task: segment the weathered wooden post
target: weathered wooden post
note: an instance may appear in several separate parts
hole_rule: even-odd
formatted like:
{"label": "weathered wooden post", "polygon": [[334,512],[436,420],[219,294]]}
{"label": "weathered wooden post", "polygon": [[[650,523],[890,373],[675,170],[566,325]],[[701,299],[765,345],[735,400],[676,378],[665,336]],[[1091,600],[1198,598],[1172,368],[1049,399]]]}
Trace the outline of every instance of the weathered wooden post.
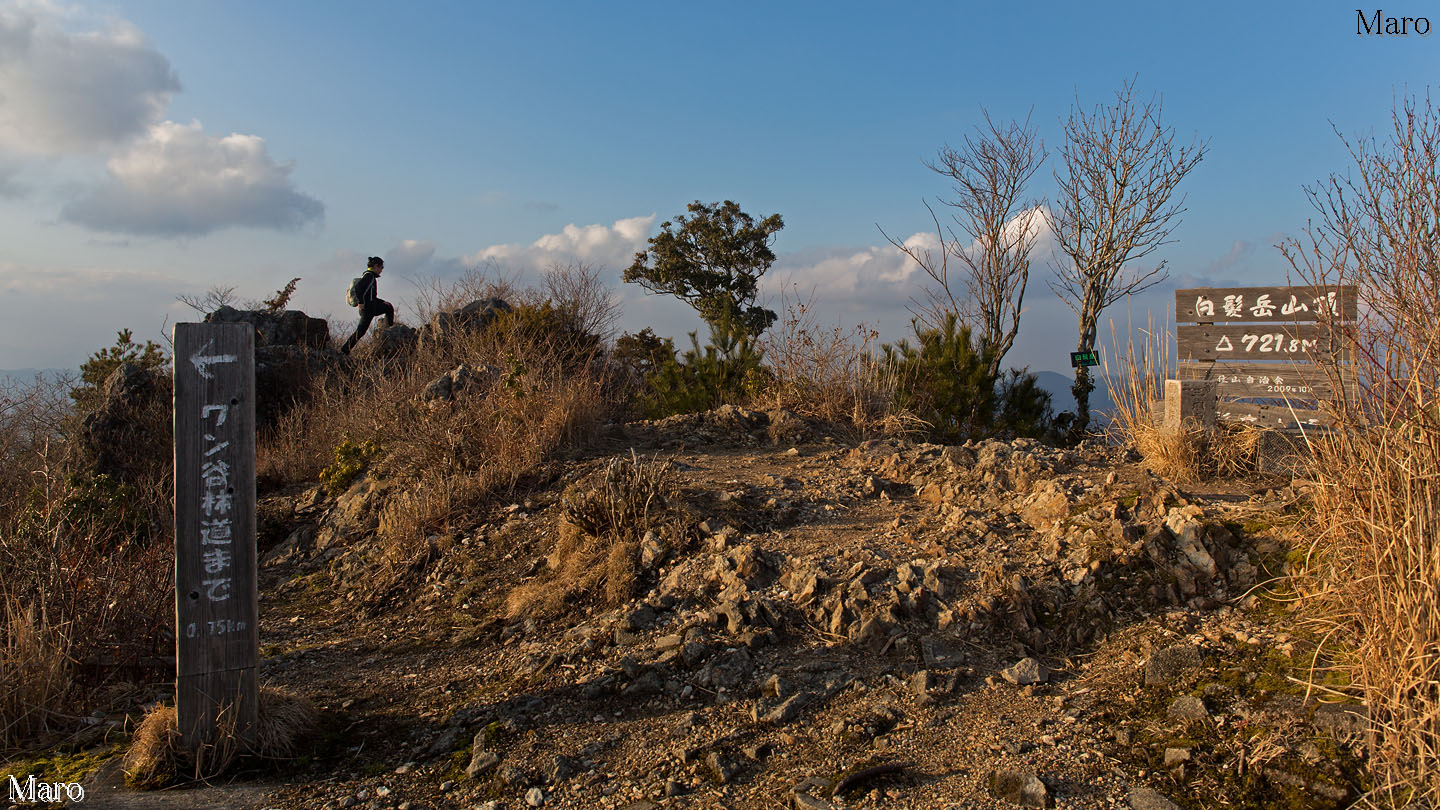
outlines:
{"label": "weathered wooden post", "polygon": [[177,664],[176,704],[182,748],[195,753],[230,733],[241,745],[253,740],[257,714],[258,625],[255,520],[254,328],[248,324],[180,324],[175,328],[174,401]]}

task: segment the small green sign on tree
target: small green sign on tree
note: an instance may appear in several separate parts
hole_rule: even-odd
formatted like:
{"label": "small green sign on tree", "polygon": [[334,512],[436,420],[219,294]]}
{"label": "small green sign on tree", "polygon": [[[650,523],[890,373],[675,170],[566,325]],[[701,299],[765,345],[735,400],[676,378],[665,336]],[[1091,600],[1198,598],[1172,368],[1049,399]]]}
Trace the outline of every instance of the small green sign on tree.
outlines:
{"label": "small green sign on tree", "polygon": [[735,329],[752,338],[764,332],[776,320],[776,313],[756,304],[759,280],[777,258],[771,249],[775,234],[784,227],[779,213],[757,221],[731,201],[707,204],[696,201],[688,205],[688,213],[662,223],[660,233],[650,239],[648,250],[636,254],[633,264],[624,271],[624,281],[637,283],[652,292],[672,295],[693,306],[714,332]]}

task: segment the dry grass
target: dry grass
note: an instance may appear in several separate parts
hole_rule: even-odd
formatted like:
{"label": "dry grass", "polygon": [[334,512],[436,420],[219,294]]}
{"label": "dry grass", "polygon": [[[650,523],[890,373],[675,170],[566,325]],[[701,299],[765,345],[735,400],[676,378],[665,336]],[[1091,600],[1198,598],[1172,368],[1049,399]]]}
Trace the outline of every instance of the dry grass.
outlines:
{"label": "dry grass", "polygon": [[[11,391],[0,407],[0,545],[0,633],[5,640],[0,663],[0,750],[27,745],[38,734],[73,727],[88,694],[119,666],[156,654],[164,629],[173,620],[169,474],[151,448],[137,447],[124,455],[129,483],[91,475],[75,432],[79,422],[58,389],[36,387],[16,396]],[[169,434],[152,425],[154,414],[147,412],[131,426],[136,436]]]}
{"label": "dry grass", "polygon": [[1107,431],[1111,441],[1134,450],[1141,455],[1149,469],[1177,483],[1188,484],[1211,478],[1232,478],[1248,476],[1255,472],[1263,430],[1250,425],[1222,423],[1209,433],[1196,426],[1188,426],[1179,431],[1166,431],[1158,424],[1164,399],[1164,381],[1175,377],[1175,350],[1173,332],[1168,323],[1157,329],[1152,319],[1142,330],[1132,330],[1125,353],[1113,366],[1107,361],[1103,368],[1103,379],[1114,407]]}
{"label": "dry grass", "polygon": [[130,745],[121,763],[127,785],[139,789],[156,789],[171,784],[176,779],[179,742],[178,718],[175,707],[162,705],[155,708],[148,713],[137,728]]}
{"label": "dry grass", "polygon": [[557,543],[548,558],[550,574],[513,590],[507,600],[507,613],[512,617],[529,614],[544,617],[558,614],[569,602],[587,595],[596,595],[603,604],[614,605],[632,597],[637,578],[636,565],[641,540],[650,530],[662,528],[670,512],[668,462],[632,456],[614,458],[585,484],[577,485],[564,500],[557,528]]}
{"label": "dry grass", "polygon": [[783,313],[774,329],[760,343],[770,374],[755,400],[763,407],[786,408],[804,417],[825,421],[834,425],[849,425],[865,432],[885,432],[914,420],[906,420],[894,404],[901,381],[893,366],[871,356],[878,342],[878,332],[861,324],[849,330],[841,326],[822,327],[813,308],[814,298],[802,299],[797,293],[793,299],[781,294]]}
{"label": "dry grass", "polygon": [[259,693],[258,717],[253,743],[242,745],[230,728],[227,732],[223,716],[220,721],[221,730],[216,741],[197,752],[181,751],[177,711],[174,706],[157,706],[142,720],[122,761],[126,784],[135,789],[151,790],[170,786],[184,775],[197,779],[207,779],[220,775],[241,762],[252,760],[288,760],[299,753],[305,741],[317,728],[319,715],[314,706],[308,699],[263,687]]}
{"label": "dry grass", "polygon": [[[1107,356],[1102,356],[1102,376],[1113,405],[1108,431],[1110,440],[1139,452],[1148,468],[1178,483],[1190,483],[1201,479],[1207,441],[1204,431],[1197,428],[1175,432],[1162,430],[1156,421],[1164,398],[1164,381],[1174,376],[1174,343],[1168,322],[1157,329],[1152,319],[1143,330],[1131,330],[1124,355],[1112,365]],[[1112,320],[1111,328],[1113,344],[1115,328]]]}
{"label": "dry grass", "polygon": [[0,650],[0,749],[8,749],[38,733],[49,728],[55,707],[65,706],[74,687],[72,665],[67,654],[72,646],[65,628],[48,620],[41,605],[21,606],[15,599],[7,599],[4,607],[7,631],[4,646]]}
{"label": "dry grass", "polygon": [[1348,176],[1336,175],[1311,193],[1319,215],[1301,240],[1288,240],[1282,248],[1298,275],[1318,285],[1355,284],[1359,288],[1361,321],[1348,335],[1361,381],[1358,397],[1342,389],[1330,406],[1338,415],[1338,431],[1315,440],[1317,454],[1314,541],[1298,585],[1327,637],[1339,648],[1337,659],[1349,662],[1353,696],[1368,705],[1372,724],[1371,763],[1382,786],[1365,800],[1372,806],[1433,806],[1440,798],[1440,537],[1440,334],[1434,327],[1435,312],[1440,311],[1440,240],[1440,115],[1428,100],[1402,99],[1383,142],[1372,137],[1346,142],[1355,164]]}

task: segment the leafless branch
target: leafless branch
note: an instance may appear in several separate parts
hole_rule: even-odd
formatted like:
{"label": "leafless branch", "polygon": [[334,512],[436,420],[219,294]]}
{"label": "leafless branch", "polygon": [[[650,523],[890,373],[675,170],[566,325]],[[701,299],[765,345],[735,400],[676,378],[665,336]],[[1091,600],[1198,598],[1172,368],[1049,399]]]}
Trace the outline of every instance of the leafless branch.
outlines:
{"label": "leafless branch", "polygon": [[[1055,265],[1056,275],[1049,285],[1076,312],[1079,322],[1078,351],[1093,351],[1099,315],[1106,308],[1129,295],[1140,292],[1165,279],[1165,260],[1148,269],[1127,272],[1128,268],[1174,240],[1170,237],[1184,210],[1184,195],[1175,196],[1180,182],[1202,159],[1209,144],[1195,139],[1188,145],[1177,145],[1174,128],[1161,124],[1162,102],[1159,96],[1139,100],[1133,78],[1116,91],[1113,105],[1098,105],[1088,114],[1076,99],[1065,125],[1060,167],[1055,174],[1059,197],[1049,216],[1063,258]],[[1088,421],[1088,401],[1080,401],[1079,426]],[[1088,388],[1081,394],[1083,371],[1077,378],[1077,400],[1088,399]]]}
{"label": "leafless branch", "polygon": [[[925,204],[935,224],[939,243],[938,257],[929,251],[906,245],[886,235],[887,239],[917,263],[932,282],[923,289],[923,300],[913,302],[916,316],[926,326],[938,327],[951,312],[973,327],[981,347],[991,352],[991,373],[998,375],[1004,355],[1009,351],[1017,334],[1028,279],[1031,253],[1038,237],[1044,202],[1024,200],[1024,189],[1048,155],[1029,119],[998,124],[983,109],[984,124],[965,136],[962,147],[943,146],[935,161],[926,161],[926,167],[952,181],[952,196],[939,202],[953,210],[952,218],[959,231],[942,226],[930,203]],[[948,262],[953,258],[959,263],[953,279]]]}

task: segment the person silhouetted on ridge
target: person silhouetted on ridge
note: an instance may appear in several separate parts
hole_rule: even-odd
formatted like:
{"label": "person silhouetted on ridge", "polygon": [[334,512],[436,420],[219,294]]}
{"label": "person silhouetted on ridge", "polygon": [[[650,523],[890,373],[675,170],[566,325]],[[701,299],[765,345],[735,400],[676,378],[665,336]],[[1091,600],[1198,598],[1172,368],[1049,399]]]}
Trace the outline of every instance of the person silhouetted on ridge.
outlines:
{"label": "person silhouetted on ridge", "polygon": [[362,276],[353,281],[348,302],[359,309],[360,320],[354,333],[343,345],[341,349],[342,353],[348,354],[353,347],[366,333],[375,316],[384,315],[386,328],[394,324],[394,306],[377,295],[377,282],[384,269],[384,261],[378,257],[369,257],[367,264],[367,268]]}

